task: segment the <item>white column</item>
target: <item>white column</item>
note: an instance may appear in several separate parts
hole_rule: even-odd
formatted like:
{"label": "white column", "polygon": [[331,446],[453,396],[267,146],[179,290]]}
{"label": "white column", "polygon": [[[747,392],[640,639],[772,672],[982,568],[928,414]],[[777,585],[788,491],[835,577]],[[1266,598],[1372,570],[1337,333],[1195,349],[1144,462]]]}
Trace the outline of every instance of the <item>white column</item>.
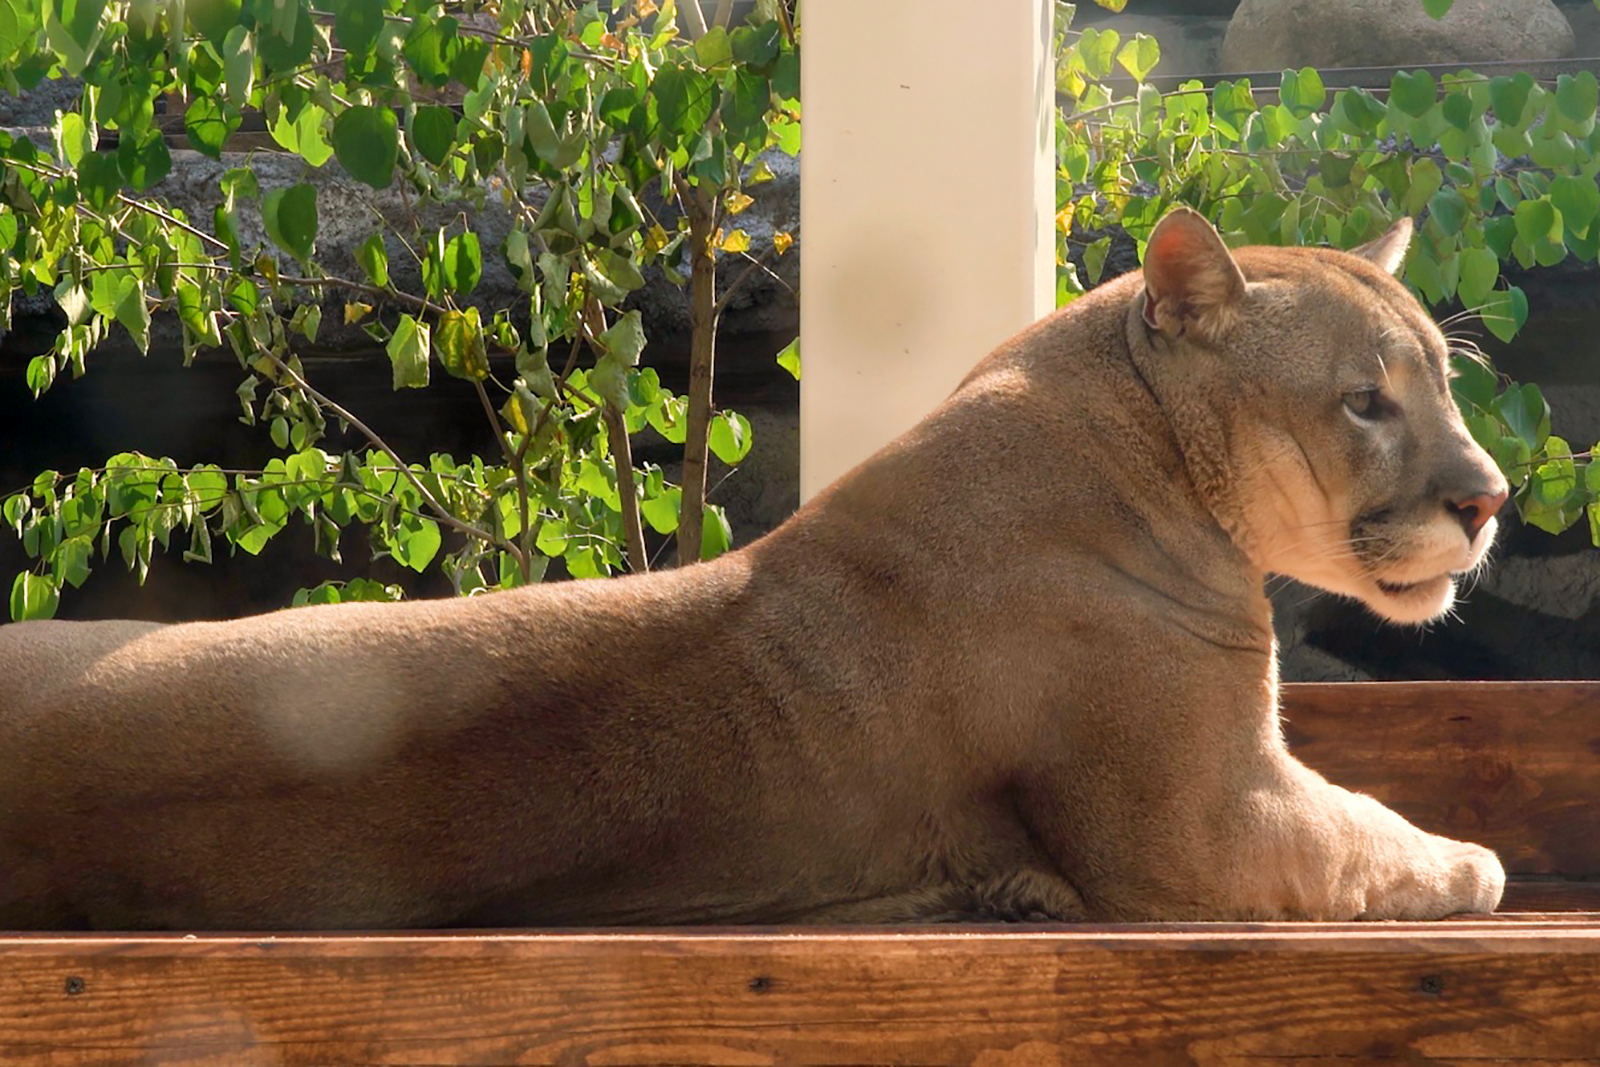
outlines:
{"label": "white column", "polygon": [[904,0],[807,0],[804,9],[801,327],[804,365],[801,406],[801,492],[805,500],[927,414],[996,345],[1051,310],[1054,296],[1054,83],[1050,54],[1052,0],[988,0],[977,4]]}

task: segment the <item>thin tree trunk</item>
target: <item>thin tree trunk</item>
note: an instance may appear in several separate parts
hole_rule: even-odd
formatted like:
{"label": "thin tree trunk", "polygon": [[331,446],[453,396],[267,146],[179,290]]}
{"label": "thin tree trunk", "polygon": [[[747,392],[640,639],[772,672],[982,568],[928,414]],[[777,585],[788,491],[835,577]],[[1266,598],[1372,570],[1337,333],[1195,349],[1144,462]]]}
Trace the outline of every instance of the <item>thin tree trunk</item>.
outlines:
{"label": "thin tree trunk", "polygon": [[607,401],[602,408],[615,467],[630,573],[645,573],[649,570],[648,558],[642,528],[631,457],[631,444],[622,413]]}
{"label": "thin tree trunk", "polygon": [[681,20],[681,28],[685,30],[688,37],[692,40],[697,40],[705,35],[708,28],[702,11],[697,0],[679,0],[678,10]]}
{"label": "thin tree trunk", "polygon": [[716,268],[712,244],[715,238],[716,216],[715,191],[705,188],[691,188],[682,183],[679,194],[690,219],[691,270],[690,293],[691,355],[686,434],[682,475],[682,501],[677,539],[679,566],[696,562],[701,558],[709,428],[712,411],[712,391],[718,310],[716,304]]}

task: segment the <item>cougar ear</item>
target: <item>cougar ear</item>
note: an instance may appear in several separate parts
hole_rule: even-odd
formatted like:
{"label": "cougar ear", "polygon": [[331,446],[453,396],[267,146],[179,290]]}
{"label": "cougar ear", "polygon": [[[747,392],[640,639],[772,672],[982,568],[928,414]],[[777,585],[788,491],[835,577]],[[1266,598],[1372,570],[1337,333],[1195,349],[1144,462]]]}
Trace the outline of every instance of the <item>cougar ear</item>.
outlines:
{"label": "cougar ear", "polygon": [[1244,276],[1218,233],[1203,216],[1186,207],[1179,207],[1161,218],[1148,239],[1143,267],[1145,283],[1143,318],[1147,325],[1171,338],[1191,329],[1207,340],[1214,340],[1229,328],[1238,314],[1245,290]]}
{"label": "cougar ear", "polygon": [[1391,274],[1398,275],[1404,263],[1413,234],[1413,223],[1409,217],[1401,217],[1379,238],[1353,249],[1352,253],[1366,259]]}

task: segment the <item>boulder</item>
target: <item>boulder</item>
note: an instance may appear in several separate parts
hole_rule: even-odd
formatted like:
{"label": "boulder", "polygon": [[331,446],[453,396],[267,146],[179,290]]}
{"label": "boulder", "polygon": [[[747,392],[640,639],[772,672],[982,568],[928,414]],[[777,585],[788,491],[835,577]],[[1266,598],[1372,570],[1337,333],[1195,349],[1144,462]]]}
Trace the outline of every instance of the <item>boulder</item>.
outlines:
{"label": "boulder", "polygon": [[1458,0],[1442,20],[1429,17],[1419,0],[1341,0],[1321,3],[1304,0],[1243,0],[1229,25],[1221,50],[1224,71],[1277,71],[1285,67],[1400,66],[1429,63],[1469,63],[1492,60],[1549,60],[1570,56],[1574,47],[1573,29],[1552,0]]}

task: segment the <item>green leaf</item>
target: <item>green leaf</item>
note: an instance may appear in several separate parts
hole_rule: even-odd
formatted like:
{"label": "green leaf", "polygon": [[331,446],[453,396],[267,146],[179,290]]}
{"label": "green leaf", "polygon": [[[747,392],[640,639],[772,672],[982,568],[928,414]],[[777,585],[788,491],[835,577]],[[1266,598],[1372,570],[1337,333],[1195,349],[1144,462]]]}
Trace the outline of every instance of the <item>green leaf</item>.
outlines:
{"label": "green leaf", "polygon": [[1280,101],[1296,118],[1304,118],[1321,110],[1326,101],[1326,88],[1318,70],[1309,66],[1298,70],[1286,69],[1282,72],[1280,87]]}
{"label": "green leaf", "polygon": [[1112,74],[1121,37],[1117,30],[1090,27],[1083,30],[1078,42],[1077,54],[1090,78],[1103,79]]}
{"label": "green leaf", "polygon": [[418,108],[412,122],[412,142],[420,154],[429,162],[436,166],[443,164],[454,144],[456,133],[456,120],[450,109],[442,106],[432,105]]}
{"label": "green leaf", "polygon": [[315,187],[308,183],[301,183],[288,188],[272,190],[262,198],[262,218],[269,237],[280,247],[302,262],[310,259],[318,229],[317,193]]}
{"label": "green leaf", "polygon": [[49,577],[20,571],[14,580],[10,597],[10,615],[12,620],[17,622],[53,618],[59,603],[59,589]]}
{"label": "green leaf", "polygon": [[702,525],[701,561],[708,561],[714,559],[728,551],[732,542],[731,528],[723,508],[716,505],[704,505]]}
{"label": "green leaf", "polygon": [[369,235],[356,249],[356,258],[373,285],[383,288],[389,287],[389,280],[387,270],[387,255],[384,239],[381,233],[376,232]]}
{"label": "green leaf", "polygon": [[238,129],[240,122],[238,115],[225,109],[215,97],[205,95],[196,97],[185,111],[185,130],[191,145],[199,152],[218,160],[227,138]]}
{"label": "green leaf", "polygon": [[1505,342],[1510,342],[1526,322],[1528,315],[1528,305],[1526,296],[1520,288],[1513,286],[1506,290],[1495,290],[1485,299],[1479,312],[1481,321],[1496,337]]}
{"label": "green leaf", "polygon": [[78,185],[80,193],[93,209],[102,213],[109,209],[121,190],[123,175],[116,156],[106,153],[92,153],[84,156],[78,169]]}
{"label": "green leaf", "polygon": [[764,68],[778,56],[783,36],[781,24],[774,19],[755,25],[746,25],[736,28],[731,35],[732,55],[740,66],[755,68]]}
{"label": "green leaf", "polygon": [[1498,216],[1484,220],[1484,232],[1485,244],[1503,261],[1510,258],[1516,234],[1515,220],[1509,216]]}
{"label": "green leaf", "polygon": [[615,357],[624,367],[636,367],[646,343],[641,314],[638,310],[630,310],[600,336],[600,343],[607,353]]}
{"label": "green leaf", "polygon": [[265,67],[274,72],[289,72],[299,67],[309,59],[318,42],[318,31],[304,0],[271,0],[272,21],[270,25],[258,24],[258,53]]}
{"label": "green leaf", "polygon": [[1594,178],[1587,178],[1569,175],[1559,175],[1552,179],[1549,195],[1550,201],[1559,212],[1567,230],[1582,235],[1588,232],[1591,224],[1600,212],[1600,190]]}
{"label": "green leaf", "polygon": [[269,131],[274,140],[285,149],[300,155],[310,166],[319,167],[335,154],[323,134],[323,124],[327,114],[321,107],[315,104],[305,104],[292,122],[288,118],[288,109],[283,109]]}
{"label": "green leaf", "polygon": [[357,105],[346,109],[336,118],[332,133],[334,151],[340,165],[354,177],[376,189],[387,188],[392,182],[399,146],[398,121],[391,110],[367,105]]}
{"label": "green leaf", "polygon": [[362,57],[372,50],[384,25],[384,5],[382,0],[346,0],[338,9],[335,21],[335,35],[339,46],[345,49],[353,56]]}
{"label": "green leaf", "polygon": [[1157,40],[1153,37],[1141,33],[1136,35],[1121,48],[1117,55],[1117,62],[1132,75],[1136,81],[1142,82],[1159,61],[1160,52]]}
{"label": "green leaf", "polygon": [[672,146],[702,131],[711,116],[715,103],[714,92],[717,85],[708,77],[695,69],[667,63],[659,70],[651,84],[651,94],[655,99],[664,141]]}
{"label": "green leaf", "polygon": [[1570,447],[1564,439],[1551,434],[1546,440],[1543,450],[1549,459],[1535,468],[1532,483],[1532,494],[1538,503],[1546,507],[1559,507],[1578,489],[1577,474]]}
{"label": "green leaf", "polygon": [[568,539],[568,532],[566,524],[562,519],[555,518],[546,520],[540,524],[535,541],[535,546],[539,552],[547,556],[554,557],[562,556],[566,551]]}
{"label": "green leaf", "polygon": [[1463,356],[1452,356],[1451,363],[1454,374],[1451,383],[1452,394],[1465,414],[1491,411],[1498,387],[1498,379],[1494,371],[1483,362]]}
{"label": "green leaf", "polygon": [[1575,124],[1593,123],[1597,108],[1600,104],[1600,84],[1592,72],[1583,71],[1573,75],[1562,74],[1558,77],[1555,99],[1556,107],[1560,116]]}
{"label": "green leaf", "polygon": [[1437,85],[1431,73],[1422,70],[1410,73],[1398,71],[1391,79],[1390,98],[1396,107],[1412,117],[1419,118],[1427,114],[1437,102]]}
{"label": "green leaf", "polygon": [[1485,302],[1499,277],[1499,259],[1492,250],[1485,248],[1468,248],[1459,253],[1460,275],[1457,293],[1466,309],[1478,308]]}
{"label": "green leaf", "polygon": [[698,64],[705,68],[712,68],[729,62],[733,57],[732,43],[725,29],[720,26],[713,26],[709,31],[693,42],[692,49]]}
{"label": "green leaf", "polygon": [[714,415],[709,430],[709,448],[726,465],[733,466],[742,461],[748,454],[752,444],[750,423],[741,414],[725,411]]}
{"label": "green leaf", "polygon": [[1105,262],[1108,256],[1111,242],[1111,238],[1107,236],[1090,243],[1084,249],[1084,262],[1090,284],[1097,284],[1101,281]]}
{"label": "green leaf", "polygon": [[488,378],[490,370],[487,357],[485,340],[477,307],[470,307],[465,312],[453,310],[444,312],[440,317],[435,335],[435,342],[443,366],[452,376],[468,380],[482,381]]}
{"label": "green leaf", "polygon": [[1423,7],[1432,19],[1442,19],[1453,5],[1454,0],[1423,0]]}
{"label": "green leaf", "polygon": [[1498,76],[1491,79],[1489,86],[1490,100],[1497,122],[1516,128],[1523,126],[1525,104],[1535,84],[1532,76],[1524,71],[1513,76]]}
{"label": "green leaf", "polygon": [[56,301],[66,315],[69,324],[77,326],[88,322],[92,311],[88,295],[83,288],[69,278],[60,283],[55,290]]}
{"label": "green leaf", "polygon": [[1376,130],[1379,122],[1385,117],[1386,109],[1370,92],[1358,87],[1340,90],[1335,95],[1335,103],[1332,113],[1350,132],[1360,135],[1370,134]]}
{"label": "green leaf", "polygon": [[390,551],[397,561],[419,573],[425,570],[435,557],[442,543],[439,527],[433,520],[413,515],[408,515],[400,520],[389,542]]}
{"label": "green leaf", "polygon": [[600,248],[595,250],[593,259],[585,255],[581,260],[581,267],[586,278],[594,285],[598,295],[608,304],[620,303],[628,293],[643,287],[645,280],[636,265],[627,257],[607,248]]}
{"label": "green leaf", "polygon": [[113,312],[116,321],[126,329],[141,352],[147,352],[149,346],[151,318],[143,289],[137,278],[127,277],[121,283]]}
{"label": "green leaf", "polygon": [[601,357],[588,375],[588,386],[610,406],[619,411],[626,411],[630,397],[626,370],[618,357],[608,354]]}
{"label": "green leaf", "polygon": [[403,46],[403,53],[416,76],[436,88],[443,87],[450,78],[450,72],[460,47],[457,19],[446,16],[438,18],[419,18],[415,20]]}
{"label": "green leaf", "polygon": [[1456,89],[1446,94],[1441,107],[1441,112],[1447,123],[1459,131],[1465,132],[1471,128],[1473,117],[1473,103],[1468,93]]}
{"label": "green leaf", "polygon": [[214,45],[220,45],[230,31],[238,25],[242,7],[242,0],[187,0],[185,6],[180,9],[198,32]]}
{"label": "green leaf", "polygon": [[1509,429],[1535,453],[1544,447],[1550,432],[1550,409],[1536,384],[1524,383],[1509,388],[1494,401],[1493,410],[1505,423]]}
{"label": "green leaf", "polygon": [[1438,164],[1429,158],[1422,158],[1415,163],[1411,171],[1410,184],[1403,201],[1404,211],[1410,215],[1420,214],[1434,196],[1443,187],[1443,174]]}
{"label": "green leaf", "polygon": [[[60,54],[65,72],[70,76],[76,76],[84,72],[102,40],[104,29],[101,20],[107,5],[105,0],[54,0],[45,4],[43,26],[49,44]],[[29,15],[30,21],[37,19],[38,15]]]}
{"label": "green leaf", "polygon": [[721,119],[730,139],[737,143],[749,143],[758,150],[764,143],[767,133],[766,119],[770,106],[771,90],[769,81],[763,76],[743,70],[735,70],[730,77],[722,106]]}
{"label": "green leaf", "polygon": [[0,60],[8,60],[33,37],[36,17],[25,0],[0,0]]}
{"label": "green leaf", "polygon": [[160,130],[152,126],[136,134],[124,129],[120,139],[117,156],[120,169],[127,180],[127,184],[137,191],[144,191],[163,179],[171,170],[171,158]]}
{"label": "green leaf", "polygon": [[668,486],[663,488],[659,495],[648,497],[640,503],[640,514],[656,533],[666,535],[676,532],[680,520],[681,498],[681,489],[676,486]]}
{"label": "green leaf", "polygon": [[423,387],[429,384],[428,358],[430,343],[430,327],[409,314],[402,314],[386,347],[393,368],[393,388],[397,390],[403,387]]}
{"label": "green leaf", "polygon": [[84,121],[82,115],[76,112],[68,111],[60,114],[56,130],[56,140],[60,154],[72,168],[76,168],[84,156],[94,150],[98,139],[95,129]]}
{"label": "green leaf", "polygon": [[778,365],[788,371],[797,382],[801,377],[801,355],[800,338],[797,337],[780,351],[775,359]]}
{"label": "green leaf", "polygon": [[67,538],[58,545],[50,557],[55,582],[69,584],[74,588],[80,588],[90,573],[90,560],[94,546],[90,537],[81,535]]}
{"label": "green leaf", "polygon": [[1518,236],[1531,245],[1542,239],[1560,240],[1562,235],[1562,219],[1549,198],[1541,197],[1537,199],[1525,200],[1518,204],[1514,212],[1514,217]]}
{"label": "green leaf", "polygon": [[481,247],[477,233],[469,231],[450,238],[444,242],[438,256],[438,265],[442,282],[445,287],[459,295],[466,295],[476,287],[481,277],[482,270]]}
{"label": "green leaf", "polygon": [[250,96],[254,88],[255,58],[250,32],[244,25],[234,25],[227,33],[222,45],[224,82],[227,98],[235,109],[243,109],[250,101]]}

